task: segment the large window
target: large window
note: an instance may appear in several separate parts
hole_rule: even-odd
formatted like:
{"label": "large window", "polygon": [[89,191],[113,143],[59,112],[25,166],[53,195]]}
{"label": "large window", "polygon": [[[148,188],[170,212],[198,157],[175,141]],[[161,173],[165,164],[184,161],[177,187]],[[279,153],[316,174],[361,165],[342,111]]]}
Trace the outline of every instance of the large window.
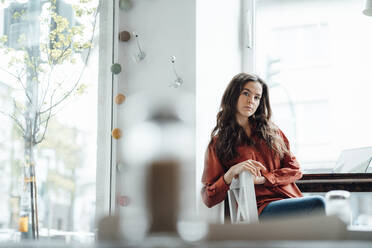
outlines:
{"label": "large window", "polygon": [[62,239],[80,242],[93,242],[96,198],[97,90],[98,84],[98,0],[18,0],[4,0],[0,5],[1,56],[0,65],[0,179],[2,183],[0,190],[0,241],[28,239],[38,235],[40,239]]}
{"label": "large window", "polygon": [[287,135],[292,145],[292,149],[301,163],[302,167],[305,171],[320,172],[332,171],[339,155],[344,149],[367,147],[372,145],[372,132],[369,131],[372,125],[371,105],[372,79],[371,75],[372,59],[372,18],[362,15],[363,0],[331,0],[323,1],[301,0],[257,0],[257,11],[257,39],[256,67],[258,73],[267,81],[270,87],[274,120]]}

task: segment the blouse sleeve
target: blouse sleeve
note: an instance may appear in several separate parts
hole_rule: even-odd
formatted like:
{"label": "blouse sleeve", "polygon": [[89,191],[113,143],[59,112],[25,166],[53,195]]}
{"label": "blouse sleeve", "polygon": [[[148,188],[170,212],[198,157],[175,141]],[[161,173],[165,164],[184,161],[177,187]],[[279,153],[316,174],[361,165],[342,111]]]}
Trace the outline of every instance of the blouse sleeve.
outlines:
{"label": "blouse sleeve", "polygon": [[204,169],[202,177],[202,182],[203,186],[201,191],[202,199],[206,206],[210,208],[224,200],[229,189],[229,185],[225,183],[224,178],[223,179],[225,172],[217,157],[214,150],[214,145],[210,144],[206,152],[205,157]]}
{"label": "blouse sleeve", "polygon": [[302,177],[302,173],[300,169],[300,166],[294,155],[290,152],[290,148],[289,141],[281,130],[279,130],[279,132],[283,139],[288,149],[289,153],[290,154],[285,154],[281,161],[281,167],[280,169],[276,169],[270,172],[264,173],[263,172],[263,176],[267,179],[265,185],[273,187],[281,185],[286,185],[292,183],[293,183]]}

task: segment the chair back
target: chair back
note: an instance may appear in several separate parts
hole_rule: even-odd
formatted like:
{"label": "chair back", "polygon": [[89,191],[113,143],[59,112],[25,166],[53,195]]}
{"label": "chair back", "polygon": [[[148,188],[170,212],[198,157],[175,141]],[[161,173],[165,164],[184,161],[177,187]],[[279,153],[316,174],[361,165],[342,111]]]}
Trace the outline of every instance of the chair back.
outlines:
{"label": "chair back", "polygon": [[229,205],[230,211],[231,223],[258,223],[258,216],[256,199],[254,185],[254,179],[252,175],[247,171],[245,171],[240,174],[238,178],[232,180],[228,194]]}

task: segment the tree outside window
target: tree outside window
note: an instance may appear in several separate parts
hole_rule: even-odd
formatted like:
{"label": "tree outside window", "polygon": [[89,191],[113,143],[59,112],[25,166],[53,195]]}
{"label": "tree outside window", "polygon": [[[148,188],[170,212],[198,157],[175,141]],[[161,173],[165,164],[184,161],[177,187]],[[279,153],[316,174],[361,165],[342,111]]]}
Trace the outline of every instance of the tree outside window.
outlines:
{"label": "tree outside window", "polygon": [[[2,58],[0,65],[0,83],[2,95],[0,109],[2,115],[7,117],[6,125],[0,130],[6,130],[11,144],[3,140],[0,144],[8,146],[8,162],[1,167],[12,176],[9,188],[10,227],[18,226],[23,238],[38,238],[42,227],[49,226],[65,230],[73,226],[74,214],[71,210],[76,202],[76,195],[84,189],[76,189],[75,180],[84,155],[81,151],[83,133],[58,121],[58,116],[71,100],[84,96],[90,84],[82,80],[90,59],[97,31],[96,26],[98,15],[98,2],[94,0],[40,0],[30,1],[2,0],[4,22],[2,23],[4,34],[0,39],[0,51]],[[52,208],[57,214],[51,216]],[[51,189],[56,194],[50,195]],[[43,185],[39,184],[42,178]]]}

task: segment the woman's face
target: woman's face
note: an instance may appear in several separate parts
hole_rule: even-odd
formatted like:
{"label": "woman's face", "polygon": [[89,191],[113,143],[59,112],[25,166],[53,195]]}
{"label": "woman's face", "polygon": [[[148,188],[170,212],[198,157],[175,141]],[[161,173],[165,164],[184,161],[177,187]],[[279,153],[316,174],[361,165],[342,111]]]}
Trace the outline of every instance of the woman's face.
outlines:
{"label": "woman's face", "polygon": [[237,111],[236,116],[238,120],[242,120],[246,119],[254,114],[258,107],[262,96],[262,87],[260,83],[251,81],[251,82],[246,83],[243,88],[238,99],[237,106],[236,105]]}

